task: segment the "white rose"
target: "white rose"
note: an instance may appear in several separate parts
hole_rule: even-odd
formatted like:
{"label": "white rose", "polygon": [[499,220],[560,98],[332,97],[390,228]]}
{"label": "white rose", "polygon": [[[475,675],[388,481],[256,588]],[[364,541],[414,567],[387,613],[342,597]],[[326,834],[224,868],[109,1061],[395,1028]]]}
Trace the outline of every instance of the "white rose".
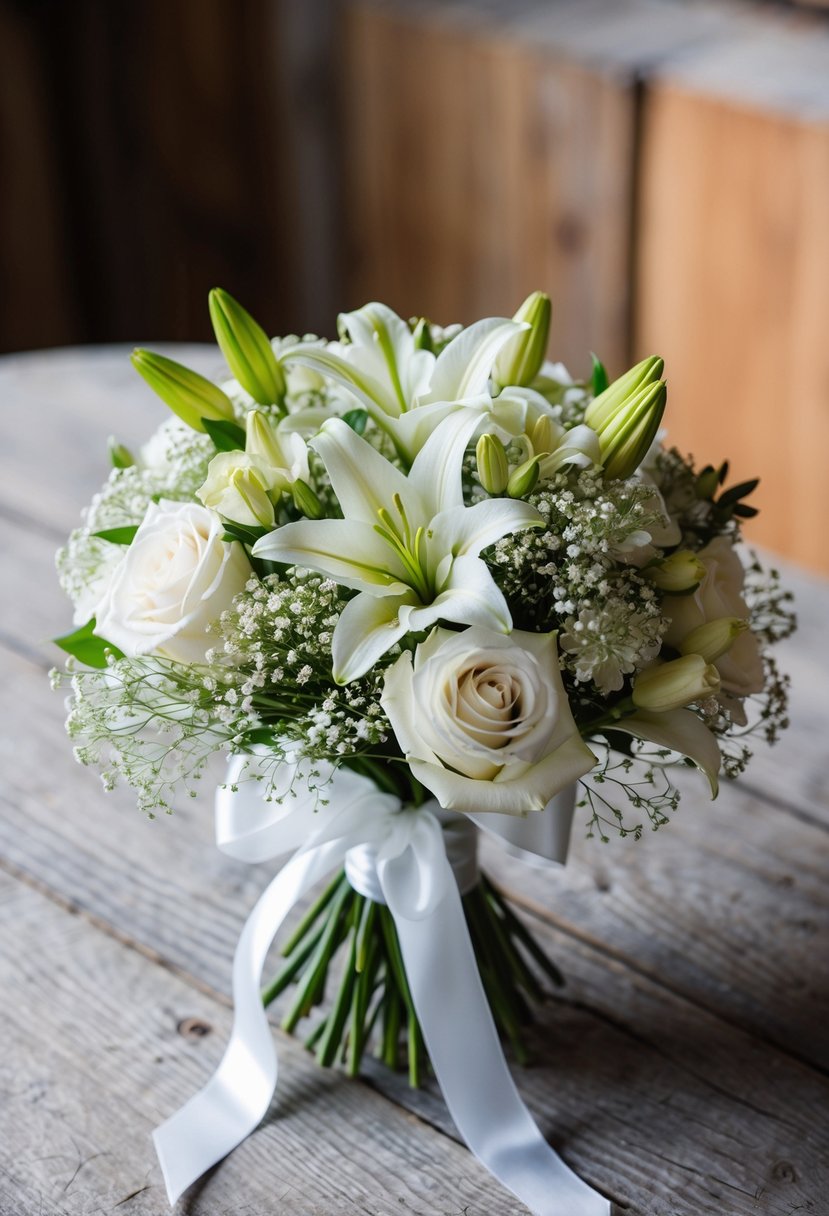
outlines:
{"label": "white rose", "polygon": [[117,568],[96,611],[96,633],[130,656],[154,653],[182,663],[203,663],[211,641],[205,629],[231,605],[234,596],[243,590],[252,570],[242,545],[222,541],[223,528],[217,516],[202,505],[164,501],[150,504],[134,539]]}
{"label": "white rose", "polygon": [[[694,629],[713,620],[728,617],[749,618],[750,612],[742,593],[745,575],[744,568],[732,542],[727,537],[717,537],[696,554],[705,567],[705,573],[696,591],[692,595],[664,597],[663,612],[670,622],[664,640],[667,645],[678,648],[686,636]],[[762,690],[765,682],[763,663],[757,638],[749,629],[738,635],[727,652],[714,661],[720,675],[722,692],[733,697],[742,697]]]}
{"label": "white rose", "polygon": [[414,658],[406,651],[386,673],[382,702],[413,775],[437,797],[443,808],[472,813],[486,811],[514,814],[543,809],[553,796],[592,768],[596,760],[579,735],[560,676],[554,634],[538,634],[516,631],[507,636],[478,626],[457,633],[437,627],[418,647]]}

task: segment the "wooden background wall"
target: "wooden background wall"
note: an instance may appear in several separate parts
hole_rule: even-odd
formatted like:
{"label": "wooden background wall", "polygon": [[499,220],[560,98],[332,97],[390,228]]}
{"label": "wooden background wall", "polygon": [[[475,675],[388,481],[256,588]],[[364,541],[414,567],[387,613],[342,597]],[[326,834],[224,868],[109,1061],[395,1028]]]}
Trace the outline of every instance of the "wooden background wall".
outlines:
{"label": "wooden background wall", "polygon": [[0,0],[0,350],[93,341],[207,338],[206,289],[218,282],[240,296],[272,331],[333,331],[335,311],[379,296],[402,311],[448,321],[510,311],[535,286],[551,291],[555,306],[552,353],[583,374],[594,349],[614,372],[652,350],[665,356],[669,380],[671,437],[703,462],[731,455],[735,476],[762,476],[756,502],[764,509],[747,536],[829,574],[829,480],[824,471],[829,432],[829,20],[818,8],[665,0],[252,0],[234,6],[218,0],[16,0]]}

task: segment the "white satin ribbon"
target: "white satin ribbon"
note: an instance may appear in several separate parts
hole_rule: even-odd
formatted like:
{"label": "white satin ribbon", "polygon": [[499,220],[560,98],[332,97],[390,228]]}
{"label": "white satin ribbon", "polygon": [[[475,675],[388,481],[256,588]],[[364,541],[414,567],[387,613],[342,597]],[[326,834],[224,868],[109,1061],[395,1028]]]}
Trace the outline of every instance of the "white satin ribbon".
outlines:
{"label": "white satin ribbon", "polygon": [[[216,821],[218,846],[234,857],[255,863],[293,849],[297,850],[262,894],[244,928],[236,950],[233,969],[234,1023],[226,1053],[208,1084],[152,1134],[171,1204],[208,1169],[246,1138],[266,1114],[277,1082],[277,1061],[271,1029],[261,999],[261,975],[271,943],[291,908],[318,881],[343,863],[349,851],[369,846],[380,891],[394,918],[410,989],[435,1074],[460,1135],[483,1164],[537,1216],[610,1216],[610,1203],[580,1179],[560,1159],[542,1137],[520,1097],[506,1065],[478,971],[454,874],[448,859],[436,803],[413,810],[349,770],[338,770],[324,790],[332,805],[317,810],[317,795],[308,788],[309,774],[299,766],[282,765],[276,774],[282,782],[280,801],[263,802],[252,779],[233,784],[255,761],[237,756],[230,764],[227,785],[216,792]],[[566,815],[566,807],[551,807],[541,815]],[[560,845],[562,835],[549,829],[546,839]]]}

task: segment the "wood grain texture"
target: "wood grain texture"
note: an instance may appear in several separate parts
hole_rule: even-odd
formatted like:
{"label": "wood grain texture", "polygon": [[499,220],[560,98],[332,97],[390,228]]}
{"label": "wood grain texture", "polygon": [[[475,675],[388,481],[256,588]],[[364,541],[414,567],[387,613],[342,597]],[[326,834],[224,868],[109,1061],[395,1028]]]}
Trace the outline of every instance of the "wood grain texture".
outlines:
{"label": "wood grain texture", "polygon": [[347,302],[350,307],[379,297],[406,315],[420,312],[444,323],[512,312],[532,289],[547,289],[559,305],[553,321],[554,350],[576,373],[587,374],[591,341],[613,368],[625,362],[627,343],[628,241],[632,196],[633,92],[629,84],[504,36],[502,28],[436,19],[421,22],[412,6],[351,3],[345,9],[344,87],[344,136],[348,152],[344,167],[348,249]]}
{"label": "wood grain texture", "polygon": [[[230,1029],[230,1010],[106,934],[5,874],[0,874],[0,910],[15,932],[0,934],[0,986],[4,1009],[4,1050],[0,1068],[0,1212],[76,1216],[115,1212],[157,1214],[167,1209],[165,1192],[150,1143],[150,1131],[205,1079],[219,1060]],[[417,1122],[362,1085],[352,1083],[336,1072],[319,1070],[298,1044],[280,1035],[280,1093],[261,1127],[221,1166],[195,1187],[180,1209],[194,1216],[260,1216],[264,1213],[368,1213],[385,1216],[404,1211],[428,1216],[465,1210],[472,1216],[509,1216],[517,1210],[513,1200],[493,1186],[486,1170],[450,1139]]]}
{"label": "wood grain texture", "polygon": [[753,500],[762,514],[746,528],[749,537],[824,573],[829,572],[829,537],[823,522],[829,509],[829,492],[823,455],[829,441],[829,354],[821,322],[829,303],[829,42],[823,42],[825,117],[761,108],[758,98],[736,99],[740,77],[726,96],[712,94],[709,75],[698,88],[689,72],[676,82],[669,76],[651,83],[644,101],[636,331],[637,354],[656,350],[665,357],[669,379],[671,439],[694,453],[701,464],[732,456],[732,475],[737,481],[760,474],[761,484]]}
{"label": "wood grain texture", "polygon": [[[634,847],[574,842],[573,864],[551,876],[537,875],[486,848],[487,864],[524,907],[568,978],[567,987],[547,1004],[535,1039],[536,1067],[515,1072],[520,1087],[549,1139],[584,1176],[641,1216],[817,1212],[829,1186],[827,984],[819,961],[826,951],[827,793],[819,741],[825,738],[829,708],[819,691],[827,673],[821,640],[827,600],[826,584],[802,578],[804,634],[786,648],[800,675],[788,771],[770,759],[753,789],[728,788],[713,807],[692,796],[672,827]],[[7,516],[0,562],[4,592],[0,710],[4,719],[0,866],[28,891],[4,906],[3,920],[20,928],[1,945],[14,979],[0,988],[11,1010],[17,1068],[8,1087],[9,1144],[57,1142],[69,1160],[26,1148],[23,1167],[1,1176],[0,1213],[31,1209],[40,1194],[44,1212],[104,1210],[148,1182],[151,1190],[129,1201],[140,1211],[164,1210],[146,1131],[204,1080],[226,1034],[230,960],[240,926],[271,871],[223,858],[212,843],[209,797],[183,804],[174,816],[152,824],[138,815],[126,790],[104,798],[94,774],[75,765],[61,731],[62,706],[45,681],[49,634],[64,627],[69,615],[51,573],[52,548],[104,475],[104,437],[111,428],[130,444],[144,438],[161,413],[120,349],[9,359],[0,364],[0,390],[10,416],[28,420],[14,432],[0,478],[0,512]],[[278,1117],[210,1177],[192,1201],[194,1212],[294,1210],[334,1214],[353,1202],[369,1212],[514,1212],[519,1210],[436,1130],[453,1133],[434,1085],[417,1095],[377,1066],[366,1069],[371,1088],[320,1072],[281,1034],[278,1046],[296,1083],[289,1100],[290,1128]],[[203,1040],[184,1041],[174,1027],[188,1016],[204,1018],[217,1031]],[[94,1074],[95,1115],[77,1062],[81,1049],[100,1062]],[[301,1200],[294,1194],[312,1142],[320,1167]],[[217,362],[209,347],[169,352],[208,371]],[[30,490],[43,461],[44,436],[59,436],[60,455]],[[99,1019],[86,1012],[96,995],[104,1004]],[[24,906],[39,906],[30,932]],[[43,1095],[31,1112],[23,1095]],[[339,1154],[352,1161],[344,1179]]]}

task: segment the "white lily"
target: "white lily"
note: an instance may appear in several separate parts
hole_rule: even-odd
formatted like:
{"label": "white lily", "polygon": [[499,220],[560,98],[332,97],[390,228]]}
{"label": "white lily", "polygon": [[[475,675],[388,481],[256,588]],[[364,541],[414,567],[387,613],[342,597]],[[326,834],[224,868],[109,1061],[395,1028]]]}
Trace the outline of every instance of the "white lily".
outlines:
{"label": "white lily", "polygon": [[556,419],[556,413],[543,396],[532,388],[518,387],[507,387],[495,398],[488,401],[486,412],[488,416],[486,429],[492,429],[506,442],[515,438],[523,443],[525,460],[539,455],[539,481],[549,480],[559,469],[569,464],[588,469],[599,462],[601,454],[598,435],[590,426],[578,425],[568,430]]}
{"label": "white lily", "polygon": [[256,556],[304,567],[324,574],[360,593],[346,605],[335,629],[332,646],[334,678],[343,684],[363,674],[406,633],[427,630],[440,619],[466,625],[480,625],[508,634],[512,623],[508,607],[479,552],[510,532],[543,524],[540,514],[526,502],[493,500],[466,507],[462,495],[461,466],[466,446],[479,421],[475,412],[461,411],[444,420],[416,457],[407,477],[339,419],[330,419],[311,443],[323,459],[345,518],[292,522],[263,537],[253,548]]}
{"label": "white lily", "polygon": [[340,316],[340,325],[352,339],[349,343],[333,342],[324,349],[303,344],[282,351],[281,357],[289,366],[294,363],[316,370],[344,385],[359,399],[377,425],[384,429],[392,438],[402,456],[411,461],[441,421],[460,408],[474,406],[482,415],[492,407],[487,389],[494,361],[505,343],[528,326],[505,318],[488,318],[469,326],[452,339],[438,356],[417,348],[410,327],[387,306],[372,302],[357,311]]}
{"label": "white lily", "polygon": [[708,779],[712,799],[717,797],[721,756],[716,738],[696,713],[688,709],[680,708],[664,712],[640,710],[613,723],[612,729],[655,744],[687,757]]}

